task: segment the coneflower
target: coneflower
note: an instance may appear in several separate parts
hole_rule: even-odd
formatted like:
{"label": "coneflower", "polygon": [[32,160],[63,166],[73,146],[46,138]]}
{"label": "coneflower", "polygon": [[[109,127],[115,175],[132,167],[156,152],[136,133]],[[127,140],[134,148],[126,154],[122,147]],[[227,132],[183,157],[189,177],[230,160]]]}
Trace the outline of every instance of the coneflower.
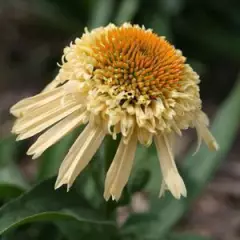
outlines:
{"label": "coneflower", "polygon": [[170,190],[176,199],[186,195],[186,190],[183,180],[179,174],[174,160],[171,140],[176,134],[181,136],[183,130],[189,128],[196,128],[200,145],[202,138],[210,149],[217,150],[218,146],[214,138],[208,130],[208,119],[201,109],[201,101],[199,93],[199,77],[186,62],[185,57],[162,37],[156,35],[152,31],[139,26],[126,23],[119,27],[112,24],[95,29],[90,32],[86,30],[82,37],[75,40],[70,46],[65,48],[61,67],[55,79],[38,95],[22,100],[12,107],[11,113],[18,118],[13,128],[13,132],[18,135],[18,140],[25,139],[46,130],[29,149],[28,154],[37,159],[45,150],[54,144],[71,131],[83,124],[88,124],[70,149],[60,167],[55,187],[58,188],[66,183],[69,189],[76,178],[87,165],[101,144],[105,136],[109,134],[116,140],[117,133],[121,135],[121,140],[115,156],[107,173],[105,184],[104,198],[107,200],[111,197],[116,200],[120,198],[122,191],[128,180],[130,175],[138,142],[147,147],[154,141],[158,153],[163,179],[161,186],[161,194],[166,189]]}

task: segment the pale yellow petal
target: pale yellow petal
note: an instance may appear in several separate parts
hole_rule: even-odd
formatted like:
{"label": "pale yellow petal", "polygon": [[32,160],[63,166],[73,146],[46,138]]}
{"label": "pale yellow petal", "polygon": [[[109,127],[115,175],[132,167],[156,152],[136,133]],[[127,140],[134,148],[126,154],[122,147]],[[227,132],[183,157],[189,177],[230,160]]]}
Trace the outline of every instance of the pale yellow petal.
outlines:
{"label": "pale yellow petal", "polygon": [[124,187],[126,184],[129,178],[133,164],[137,145],[137,137],[135,133],[131,135],[131,137],[128,144],[127,145],[124,143],[124,139],[122,138],[119,146],[115,156],[106,177],[105,184],[105,185],[104,197],[107,201],[111,195],[113,199],[117,201],[120,197]]}
{"label": "pale yellow petal", "polygon": [[152,144],[152,140],[153,134],[145,129],[146,128],[138,128],[137,130],[137,134],[139,142],[147,147],[151,145]]}
{"label": "pale yellow petal", "polygon": [[172,193],[174,197],[178,199],[182,196],[186,196],[187,194],[186,188],[184,183],[181,177],[178,172],[173,156],[172,150],[169,145],[169,142],[167,136],[163,135],[165,136],[155,136],[154,138],[160,163],[161,168],[163,177],[163,180],[166,185],[167,189]]}
{"label": "pale yellow petal", "polygon": [[120,127],[122,136],[124,137],[123,140],[124,138],[124,143],[127,144],[133,133],[134,128],[135,126],[135,122],[133,117],[131,116],[124,116],[121,120]]}
{"label": "pale yellow petal", "polygon": [[110,196],[111,196],[110,192],[110,188],[113,181],[116,176],[117,172],[118,169],[120,164],[120,160],[121,160],[119,156],[120,154],[124,155],[126,150],[126,146],[121,139],[121,144],[119,144],[116,155],[115,155],[114,159],[111,164],[108,170],[105,180],[104,192],[104,196],[105,200],[109,200]]}
{"label": "pale yellow petal", "polygon": [[165,184],[164,178],[161,183],[159,195],[159,197],[163,197],[165,192],[167,189],[166,182]]}
{"label": "pale yellow petal", "polygon": [[81,103],[80,105],[74,105],[71,107],[67,109],[65,108],[61,109],[55,114],[53,114],[44,119],[33,124],[26,128],[25,128],[20,132],[19,132],[20,134],[17,139],[18,140],[22,140],[31,137],[36,134],[39,133],[57,122],[74,112],[82,108],[82,107]]}
{"label": "pale yellow petal", "polygon": [[197,134],[197,144],[196,149],[193,154],[193,156],[196,155],[200,148],[202,143],[202,137],[199,131],[199,128],[196,128]]}
{"label": "pale yellow petal", "polygon": [[[78,126],[84,123],[86,123],[87,119],[87,116],[85,112],[80,111],[76,111],[76,112],[67,117],[63,120],[58,123],[43,134],[39,137],[35,143],[31,146],[27,153],[29,155],[31,155],[39,156],[48,148],[54,144],[58,141],[68,133]],[[32,157],[35,158],[34,156]]]}
{"label": "pale yellow petal", "polygon": [[63,96],[64,94],[64,90],[61,86],[60,88],[54,89],[50,91],[38,94],[38,95],[24,99],[15,104],[10,110],[10,111],[14,116],[19,117],[24,113],[35,109],[40,106],[47,104],[54,100]]}
{"label": "pale yellow petal", "polygon": [[160,98],[156,100],[151,102],[152,109],[154,116],[158,117],[161,116],[162,112],[166,109],[165,108],[163,104],[161,99]]}
{"label": "pale yellow petal", "polygon": [[15,133],[20,133],[24,131],[30,127],[48,119],[50,117],[61,113],[67,110],[75,105],[79,105],[81,102],[74,98],[70,96],[66,96],[65,98],[64,96],[64,100],[60,99],[57,99],[47,105],[44,105],[26,113],[23,117],[18,119],[14,125],[13,130],[11,130]]}
{"label": "pale yellow petal", "polygon": [[53,101],[57,99],[61,99],[67,95],[71,95],[76,93],[79,92],[80,87],[80,83],[76,81],[72,80],[61,86],[57,88],[52,89],[48,91],[41,92],[40,94],[35,95],[35,96],[24,99],[15,104],[10,110],[10,111],[14,116],[19,117],[23,116],[23,115],[27,114],[33,110],[44,105],[48,105],[49,104]]}
{"label": "pale yellow petal", "polygon": [[105,132],[103,131],[101,127],[95,127],[88,125],[85,129],[80,135],[71,148],[68,153],[60,167],[58,177],[56,183],[55,188],[59,188],[62,184],[67,184],[69,189],[76,178],[80,173],[87,165],[90,161],[102,142],[105,136]]}
{"label": "pale yellow petal", "polygon": [[210,150],[211,150],[215,151],[219,149],[219,147],[215,139],[205,124],[197,122],[196,125],[197,132],[198,136],[200,136],[204,141]]}

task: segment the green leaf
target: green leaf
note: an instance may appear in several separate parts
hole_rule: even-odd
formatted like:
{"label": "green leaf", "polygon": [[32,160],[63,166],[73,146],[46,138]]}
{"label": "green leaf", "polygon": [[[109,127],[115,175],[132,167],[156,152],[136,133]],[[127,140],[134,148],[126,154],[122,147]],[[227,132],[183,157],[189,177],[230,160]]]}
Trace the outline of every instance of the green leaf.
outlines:
{"label": "green leaf", "polygon": [[209,237],[202,236],[193,234],[181,233],[173,233],[175,234],[170,234],[169,237],[168,236],[166,240],[211,240],[211,238]]}
{"label": "green leaf", "polygon": [[183,9],[185,2],[186,1],[180,0],[162,0],[164,1],[159,1],[160,3],[161,10],[166,14],[170,16],[175,15],[176,15]]}
{"label": "green leaf", "polygon": [[59,232],[58,228],[51,223],[48,223],[41,222],[33,224],[28,224],[24,226],[20,227],[16,230],[14,231],[10,231],[2,236],[2,239],[0,236],[0,239],[11,240],[29,240],[33,239],[42,240],[63,240],[61,232]]}
{"label": "green leaf", "polygon": [[132,177],[130,182],[129,185],[130,192],[133,193],[141,191],[147,185],[149,180],[151,176],[150,171],[146,169],[140,169],[140,170],[136,172],[135,176]]}
{"label": "green leaf", "polygon": [[15,142],[15,138],[14,136],[10,136],[9,138],[4,139],[0,141],[0,197],[2,198],[6,198],[15,197],[19,195],[29,188],[27,183],[23,178],[20,172],[20,171],[15,164],[14,161],[15,156],[19,146],[19,144]]}
{"label": "green leaf", "polygon": [[211,176],[213,175],[215,171],[230,149],[236,135],[240,119],[240,82],[238,81],[231,94],[222,105],[215,118],[211,131],[216,138],[220,146],[220,150],[216,152],[209,152],[206,146],[202,146],[199,152],[195,156],[191,156],[195,150],[191,150],[182,166],[182,170],[184,173],[184,179],[186,183],[188,191],[188,197],[180,200],[173,199],[172,194],[168,194],[161,200],[154,198],[151,203],[151,212],[156,215],[157,220],[144,224],[140,220],[137,225],[131,224],[131,220],[134,216],[133,214],[122,228],[123,234],[135,234],[144,238],[152,238],[164,236],[176,223],[180,219],[194,199],[198,196]]}
{"label": "green leaf", "polygon": [[18,196],[22,193],[27,190],[29,186],[28,185],[23,179],[18,169],[13,164],[9,164],[9,165],[2,167],[0,167],[0,198],[10,198]]}
{"label": "green leaf", "polygon": [[0,165],[6,165],[10,162],[14,162],[19,149],[21,148],[21,144],[15,140],[17,138],[13,135],[10,135],[9,137],[0,140]]}
{"label": "green leaf", "polygon": [[140,2],[139,0],[124,0],[121,2],[121,6],[120,4],[119,9],[116,15],[115,21],[114,22],[119,25],[124,23],[125,22],[131,21],[138,10]]}
{"label": "green leaf", "polygon": [[148,192],[155,192],[153,193],[159,192],[160,188],[161,178],[161,173],[159,165],[159,161],[157,159],[157,155],[156,150],[154,145],[153,145],[148,148],[139,145],[136,154],[136,160],[134,164],[133,171],[132,175],[131,176],[130,180],[134,185],[134,177],[138,175],[138,173],[144,171],[148,171],[150,175],[150,179],[146,179],[147,181],[146,186],[145,184],[144,190]]}
{"label": "green leaf", "polygon": [[73,220],[81,226],[81,223],[95,224],[100,225],[103,227],[114,227],[114,223],[107,220],[98,215],[96,211],[89,207],[89,205],[82,196],[77,193],[73,187],[67,194],[66,189],[62,188],[58,190],[54,191],[54,183],[55,179],[52,179],[44,181],[25,194],[21,196],[9,203],[3,206],[0,210],[0,235],[11,229],[23,224],[31,222],[40,221],[47,221],[68,220]]}
{"label": "green leaf", "polygon": [[55,30],[66,33],[72,33],[78,31],[83,28],[82,23],[80,18],[83,14],[78,14],[81,8],[79,5],[79,1],[69,0],[64,0],[60,1],[56,0],[43,0],[39,1],[33,1],[29,2],[29,5],[27,9],[33,16],[38,18],[42,21],[37,22],[41,24],[47,29]]}
{"label": "green leaf", "polygon": [[78,222],[71,220],[67,220],[69,221],[57,221],[56,224],[59,228],[59,229],[65,237],[69,240],[90,239],[107,239],[111,240],[118,239],[117,237],[118,231],[117,233],[116,228],[109,227],[107,228],[100,225],[94,224],[96,225],[85,223],[81,223],[81,227]]}
{"label": "green leaf", "polygon": [[90,18],[88,25],[90,29],[92,29],[101,26],[105,26],[109,21],[111,17],[112,12],[114,7],[114,0],[96,0],[93,5],[91,9]]}

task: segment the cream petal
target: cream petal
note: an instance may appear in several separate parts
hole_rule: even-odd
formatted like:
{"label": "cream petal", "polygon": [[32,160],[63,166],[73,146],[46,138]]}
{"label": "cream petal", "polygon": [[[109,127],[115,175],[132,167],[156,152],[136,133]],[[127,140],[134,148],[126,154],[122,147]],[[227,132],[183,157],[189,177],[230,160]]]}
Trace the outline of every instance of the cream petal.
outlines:
{"label": "cream petal", "polygon": [[60,110],[56,113],[51,115],[46,118],[42,119],[42,120],[37,122],[30,126],[21,130],[21,132],[16,131],[17,133],[21,133],[20,134],[17,138],[17,140],[22,140],[31,137],[36,134],[39,133],[57,122],[74,112],[82,108],[82,105],[80,104],[81,105],[77,104],[79,105],[74,105],[70,108],[69,109],[65,109],[65,108]]}
{"label": "cream petal", "polygon": [[30,111],[35,110],[35,109],[44,105],[49,104],[53,101],[62,97],[66,95],[70,95],[78,92],[79,90],[80,83],[76,81],[70,81],[68,82],[62,86],[57,88],[51,89],[48,91],[44,91],[39,94],[35,95],[35,96],[24,99],[15,104],[10,110],[10,111],[14,116],[19,117],[20,117],[26,113],[28,114]]}
{"label": "cream petal", "polygon": [[193,156],[196,155],[196,154],[199,150],[201,146],[202,142],[202,138],[198,128],[196,128],[197,134],[197,144],[196,149],[193,154]]}
{"label": "cream petal", "polygon": [[[92,128],[91,124],[88,124],[81,133],[75,141],[73,145],[71,147],[68,153],[68,155],[74,151],[76,152],[79,148],[79,146],[82,146],[85,140],[89,134],[92,129]],[[59,170],[59,174],[57,175],[64,175],[67,171],[71,163],[71,159],[69,158],[66,159],[66,156],[65,158],[61,165]]]}
{"label": "cream petal", "polygon": [[81,103],[80,99],[75,98],[70,96],[66,96],[63,101],[61,98],[55,100],[47,105],[44,105],[26,113],[23,117],[18,119],[15,124],[12,131],[16,133],[20,133],[33,125],[38,124],[38,122],[45,121],[45,119],[46,119],[52,115],[58,114],[63,111],[67,110],[73,106],[78,104]]}
{"label": "cream petal", "polygon": [[136,108],[136,121],[139,127],[143,127],[146,121],[146,117],[144,113],[142,108],[140,108],[142,107],[137,105]]}
{"label": "cream petal", "polygon": [[[219,149],[219,147],[215,139],[205,124],[197,121],[195,125],[197,131],[198,137],[199,139],[199,136],[202,138],[210,150],[211,150],[215,151]],[[198,145],[199,147],[199,142]]]}
{"label": "cream petal", "polygon": [[148,127],[144,127],[150,130],[148,131],[155,132],[156,124],[155,117],[153,113],[153,111],[151,107],[147,106],[145,109],[145,115],[147,116],[148,120],[149,127],[147,128]]}
{"label": "cream petal", "polygon": [[172,120],[172,124],[171,122],[172,128],[174,131],[176,133],[180,136],[182,136],[182,134],[181,130],[177,125],[176,121],[174,120]]}
{"label": "cream petal", "polygon": [[114,158],[114,159],[111,164],[106,175],[104,190],[104,196],[105,200],[109,200],[110,196],[111,196],[110,189],[112,183],[117,173],[117,171],[119,167],[121,159],[120,158],[120,154],[121,152],[123,156],[125,154],[124,151],[126,150],[126,146],[123,142],[123,140],[121,140],[121,142],[118,147],[117,152]]}
{"label": "cream petal", "polygon": [[38,95],[24,99],[20,101],[11,108],[10,111],[14,116],[19,117],[24,113],[35,109],[40,106],[47,104],[63,96],[64,94],[64,90],[61,86],[60,88],[54,89],[50,91],[38,94]]}
{"label": "cream petal", "polygon": [[90,161],[102,142],[105,136],[105,132],[103,131],[101,127],[96,127],[89,124],[85,129],[80,135],[71,148],[68,153],[61,165],[56,183],[54,188],[58,188],[64,184],[67,184],[69,189],[76,178],[80,173],[87,165]]}
{"label": "cream petal", "polygon": [[88,118],[86,113],[81,111],[77,111],[58,123],[43,134],[39,137],[35,143],[31,146],[27,153],[29,155],[34,155],[33,158],[35,158],[35,156],[39,156],[48,148],[54,144],[67,134],[78,126],[82,124],[87,123],[86,122]]}
{"label": "cream petal", "polygon": [[154,137],[155,142],[159,159],[163,177],[163,180],[166,186],[171,192],[175,198],[179,199],[182,194],[185,198],[187,194],[187,193],[185,185],[180,175],[179,174],[174,160],[172,151],[169,145],[169,143],[168,139],[166,135],[160,136],[160,135]]}
{"label": "cream petal", "polygon": [[139,142],[147,147],[151,145],[152,143],[152,138],[153,134],[144,128],[138,128],[137,130],[137,134]]}
{"label": "cream petal", "polygon": [[160,98],[154,101],[152,101],[152,109],[154,116],[158,117],[162,115],[162,113],[165,109],[165,108],[161,99]]}
{"label": "cream petal", "polygon": [[114,200],[118,201],[121,195],[122,191],[128,180],[130,175],[134,160],[137,144],[137,137],[135,133],[133,133],[127,145],[124,143],[124,139],[122,138],[119,146],[115,156],[106,176],[105,185],[104,197],[107,201],[111,195]]}
{"label": "cream petal", "polygon": [[130,139],[134,129],[135,123],[134,118],[131,116],[127,116],[125,115],[121,121],[120,126],[121,132],[124,138],[122,139],[124,139],[124,143],[127,144],[129,140]]}
{"label": "cream petal", "polygon": [[164,196],[164,194],[167,189],[166,183],[165,182],[163,178],[160,189],[159,196],[160,197]]}

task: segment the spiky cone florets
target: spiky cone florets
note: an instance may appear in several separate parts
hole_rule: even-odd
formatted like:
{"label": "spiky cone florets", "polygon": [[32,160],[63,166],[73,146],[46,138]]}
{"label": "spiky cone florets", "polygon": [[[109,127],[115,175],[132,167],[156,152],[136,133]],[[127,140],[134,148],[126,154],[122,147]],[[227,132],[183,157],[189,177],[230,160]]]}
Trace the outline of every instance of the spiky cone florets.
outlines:
{"label": "spiky cone florets", "polygon": [[163,38],[142,27],[126,23],[119,27],[111,24],[105,27],[98,28],[90,32],[86,30],[81,39],[77,38],[70,46],[65,48],[59,73],[53,81],[40,94],[23,100],[12,107],[11,113],[18,118],[13,128],[13,132],[19,135],[18,140],[25,139],[46,130],[31,147],[28,152],[34,158],[38,157],[48,148],[72,130],[83,124],[88,124],[73,145],[61,165],[56,183],[56,189],[66,183],[70,188],[76,178],[89,162],[101,144],[105,136],[109,133],[115,140],[117,133],[122,135],[118,149],[106,176],[104,197],[107,201],[111,197],[118,200],[130,174],[133,163],[137,142],[149,147],[154,139],[159,157],[163,178],[161,193],[166,189],[170,190],[175,197],[186,196],[186,189],[183,181],[177,170],[174,160],[171,139],[176,134],[181,136],[183,129],[196,128],[200,144],[202,138],[213,151],[218,148],[215,140],[208,129],[208,118],[201,110],[201,102],[199,94],[199,77],[186,62],[180,51],[176,49]]}

